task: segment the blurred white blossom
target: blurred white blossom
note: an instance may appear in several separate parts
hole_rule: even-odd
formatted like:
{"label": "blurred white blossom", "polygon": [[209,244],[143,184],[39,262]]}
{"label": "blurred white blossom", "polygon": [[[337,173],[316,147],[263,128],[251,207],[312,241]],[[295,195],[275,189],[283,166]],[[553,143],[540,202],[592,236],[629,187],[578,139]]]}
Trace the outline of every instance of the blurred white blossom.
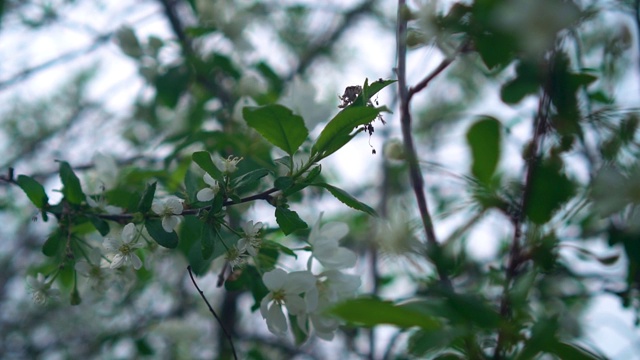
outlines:
{"label": "blurred white blossom", "polygon": [[313,227],[309,236],[308,241],[312,248],[312,255],[309,262],[315,257],[325,269],[343,269],[355,266],[357,255],[349,249],[339,246],[339,240],[345,236],[348,232],[348,228],[346,224],[338,222],[332,222],[321,226],[322,212],[317,221]]}
{"label": "blurred white blossom", "polygon": [[106,201],[103,195],[99,195],[97,201],[92,197],[87,195],[86,198],[87,204],[91,207],[105,213],[110,214],[120,214],[123,212],[122,208],[110,205]]}
{"label": "blurred white blossom", "polygon": [[261,222],[253,223],[253,221],[249,221],[243,225],[244,237],[239,240],[237,244],[237,248],[242,252],[246,251],[252,256],[257,256],[260,248],[262,244],[262,240],[259,236],[259,231],[262,229],[263,225]]}
{"label": "blurred white blossom", "polygon": [[226,253],[225,257],[229,264],[232,270],[237,267],[241,267],[246,264],[247,259],[244,251],[240,250],[237,246],[232,246]]}
{"label": "blurred white blossom", "polygon": [[27,283],[29,287],[32,294],[32,298],[35,303],[39,305],[45,305],[49,299],[56,298],[60,295],[60,290],[51,288],[51,283],[48,283],[42,273],[38,273],[36,277],[31,276],[27,277]]}
{"label": "blurred white blossom", "polygon": [[80,275],[85,277],[88,279],[90,288],[95,291],[104,292],[106,289],[105,283],[107,279],[108,274],[102,265],[101,253],[99,249],[94,249],[87,254],[88,260],[81,260],[76,263],[74,268]]}

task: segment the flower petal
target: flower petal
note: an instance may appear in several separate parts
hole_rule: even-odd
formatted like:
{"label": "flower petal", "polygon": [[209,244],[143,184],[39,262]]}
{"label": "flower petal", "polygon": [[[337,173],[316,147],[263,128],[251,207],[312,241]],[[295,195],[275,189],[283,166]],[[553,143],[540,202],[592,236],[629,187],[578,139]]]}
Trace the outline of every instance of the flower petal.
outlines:
{"label": "flower petal", "polygon": [[279,336],[284,336],[288,328],[286,318],[280,306],[274,303],[268,310],[267,318],[266,319],[269,331]]}
{"label": "flower petal", "polygon": [[199,201],[206,202],[211,201],[215,196],[215,195],[214,191],[210,188],[204,188],[199,191],[196,196]]}
{"label": "flower petal", "polygon": [[170,198],[166,200],[165,204],[166,208],[170,209],[172,213],[178,215],[182,213],[183,211],[183,207],[182,203],[179,199],[175,198]]}
{"label": "flower petal", "polygon": [[263,281],[266,287],[271,291],[278,290],[283,288],[287,278],[287,274],[283,269],[277,268],[273,270],[264,274],[263,277]]}
{"label": "flower petal", "polygon": [[135,270],[139,270],[141,268],[142,264],[142,262],[140,258],[135,254],[131,254],[130,257],[130,259]]}
{"label": "flower petal", "polygon": [[164,215],[165,205],[159,201],[154,201],[152,204],[152,208],[151,206],[152,211],[158,215]]}
{"label": "flower petal", "polygon": [[268,306],[269,302],[273,299],[273,295],[270,293],[269,293],[261,300],[260,309],[261,314],[263,318],[266,318],[268,315]]}
{"label": "flower petal", "polygon": [[215,187],[219,185],[218,184],[216,180],[211,177],[208,173],[205,173],[204,177],[203,178],[205,183],[211,186],[211,187]]}
{"label": "flower petal", "polygon": [[333,239],[338,240],[344,237],[349,232],[349,228],[345,223],[339,222],[331,222],[324,225],[320,230],[323,236],[329,238]]}
{"label": "flower petal", "polygon": [[121,236],[123,241],[123,243],[129,244],[130,243],[134,240],[136,233],[136,229],[134,224],[133,223],[129,223],[123,228]]}
{"label": "flower petal", "polygon": [[112,269],[115,269],[120,267],[125,264],[124,263],[126,259],[125,256],[120,253],[116,253],[118,254],[115,254],[110,265],[111,270]]}
{"label": "flower petal", "polygon": [[311,272],[307,271],[296,271],[288,274],[287,281],[285,285],[285,289],[286,293],[298,294],[307,291],[311,289],[315,286],[316,282],[316,278]]}
{"label": "flower petal", "polygon": [[285,295],[285,302],[288,310],[290,314],[294,315],[298,315],[302,314],[307,313],[307,305],[304,300],[298,295]]}
{"label": "flower petal", "polygon": [[116,252],[120,246],[122,242],[122,241],[112,238],[105,238],[103,242],[103,245],[105,249],[111,252]]}
{"label": "flower petal", "polygon": [[164,216],[162,219],[162,226],[165,231],[170,233],[174,231],[175,228],[179,222],[179,218],[176,216]]}

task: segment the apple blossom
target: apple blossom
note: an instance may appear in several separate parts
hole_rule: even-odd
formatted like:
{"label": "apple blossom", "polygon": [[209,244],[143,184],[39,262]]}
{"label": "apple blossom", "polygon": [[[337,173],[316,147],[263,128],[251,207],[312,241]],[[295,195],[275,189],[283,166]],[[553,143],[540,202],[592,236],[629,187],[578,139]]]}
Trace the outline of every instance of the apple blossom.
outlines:
{"label": "apple blossom", "polygon": [[308,271],[300,271],[288,273],[281,269],[276,269],[263,274],[263,281],[265,285],[270,292],[262,299],[260,306],[260,311],[267,324],[269,331],[278,336],[284,336],[288,328],[287,321],[282,308],[286,307],[289,314],[294,315],[304,315],[307,311],[307,306],[304,300],[300,295],[305,292],[313,288],[316,280],[314,276]]}
{"label": "apple blossom", "polygon": [[210,186],[199,191],[196,196],[199,201],[207,202],[212,200],[219,191],[220,187],[217,181],[212,178],[208,173],[205,173],[204,178],[205,183]]}
{"label": "apple blossom", "polygon": [[85,260],[77,261],[74,267],[77,272],[88,279],[92,290],[103,292],[106,288],[103,284],[107,278],[107,274],[104,270],[104,268],[101,264],[101,252],[97,249],[93,249],[88,255],[88,261]]}
{"label": "apple blossom", "polygon": [[253,223],[253,221],[249,221],[243,225],[244,237],[239,240],[237,244],[238,249],[242,252],[246,251],[252,256],[258,256],[258,251],[262,245],[262,241],[258,234],[261,229],[262,229],[263,225],[261,222]]}
{"label": "apple blossom", "polygon": [[111,261],[110,269],[112,269],[131,264],[137,271],[142,265],[140,258],[135,253],[135,251],[143,246],[142,244],[136,243],[137,237],[135,225],[132,223],[128,223],[123,229],[120,239],[106,238],[104,241],[104,248],[110,253]]}
{"label": "apple blossom", "polygon": [[173,232],[175,228],[178,224],[180,220],[179,216],[183,211],[183,206],[181,201],[175,197],[167,198],[164,202],[158,201],[154,201],[152,205],[152,211],[161,216],[162,220],[162,225],[163,229],[167,232]]}
{"label": "apple blossom", "polygon": [[32,298],[35,303],[39,305],[45,305],[50,298],[55,298],[59,296],[60,292],[58,289],[51,289],[51,283],[48,283],[42,273],[38,273],[36,277],[27,276],[27,282],[30,288],[30,292],[32,293]]}
{"label": "apple blossom", "polygon": [[341,269],[354,267],[358,256],[352,251],[346,248],[339,246],[339,240],[348,233],[348,228],[346,224],[338,222],[328,223],[321,227],[322,212],[312,229],[307,242],[312,246],[312,255],[309,259],[309,263],[315,257],[325,269]]}
{"label": "apple blossom", "polygon": [[326,313],[327,309],[338,302],[355,296],[357,290],[361,284],[361,280],[359,276],[343,273],[338,270],[333,269],[322,272],[318,277],[314,287],[305,293],[305,300],[309,312],[297,318],[298,325],[307,335],[309,331],[308,326],[312,326],[317,336],[323,339],[328,340],[333,339],[335,331],[339,328],[340,322],[334,317]]}
{"label": "apple blossom", "polygon": [[216,165],[222,173],[227,174],[227,175],[232,173],[236,171],[237,169],[237,164],[244,158],[240,157],[229,156],[227,159],[223,159],[219,158],[215,159]]}

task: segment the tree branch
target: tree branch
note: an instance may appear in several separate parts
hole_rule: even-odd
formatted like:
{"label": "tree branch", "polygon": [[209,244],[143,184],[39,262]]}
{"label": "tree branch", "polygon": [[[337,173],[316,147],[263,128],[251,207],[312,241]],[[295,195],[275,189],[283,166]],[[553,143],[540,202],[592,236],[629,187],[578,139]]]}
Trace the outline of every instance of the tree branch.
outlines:
{"label": "tree branch", "polygon": [[338,39],[353,25],[356,19],[372,9],[376,2],[376,0],[365,0],[359,5],[345,13],[343,20],[339,26],[331,33],[327,34],[320,40],[311,45],[308,51],[301,56],[296,68],[285,77],[285,81],[291,80],[295,75],[304,73],[318,58],[322,54],[329,48],[333,46]]}
{"label": "tree branch", "polygon": [[[401,125],[406,158],[408,163],[411,183],[418,205],[423,226],[425,230],[428,247],[433,250],[439,250],[439,245],[436,236],[432,219],[428,207],[424,190],[424,180],[419,166],[411,129],[412,120],[410,110],[410,94],[406,80],[406,54],[407,50],[406,39],[407,26],[406,11],[406,0],[398,0],[397,41],[397,69],[401,118]],[[451,283],[446,272],[442,267],[437,260],[433,261],[442,284],[447,288],[451,288]],[[425,87],[428,82],[423,81]],[[445,69],[447,65],[437,73]]]}
{"label": "tree branch", "polygon": [[114,33],[110,32],[96,37],[91,45],[83,48],[70,51],[40,64],[23,70],[0,82],[0,92],[6,88],[21,82],[25,80],[39,72],[48,68],[56,66],[86,55],[98,49],[108,41],[110,40]]}
{"label": "tree branch", "polygon": [[[520,208],[511,217],[511,221],[513,225],[513,237],[508,257],[508,262],[505,271],[505,280],[500,305],[500,314],[503,319],[508,320],[511,316],[511,305],[509,299],[509,292],[521,265],[529,259],[523,255],[521,241],[523,223],[525,219],[525,213],[532,184],[536,164],[540,157],[538,155],[544,135],[547,131],[548,123],[548,115],[551,102],[546,85],[542,91],[538,106],[538,112],[535,120],[531,144],[525,160],[526,167],[526,171],[520,204]],[[498,337],[493,359],[499,360],[505,358],[505,352],[508,345],[505,339],[507,335],[502,328],[498,333]],[[552,55],[550,62],[554,61]]]}

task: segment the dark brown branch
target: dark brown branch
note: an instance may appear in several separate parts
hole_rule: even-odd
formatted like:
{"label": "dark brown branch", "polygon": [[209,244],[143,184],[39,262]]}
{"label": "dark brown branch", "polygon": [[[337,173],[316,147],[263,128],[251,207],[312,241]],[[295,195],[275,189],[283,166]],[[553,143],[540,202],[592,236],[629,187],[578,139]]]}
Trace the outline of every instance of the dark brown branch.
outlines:
{"label": "dark brown branch", "polygon": [[[411,130],[412,124],[412,120],[410,110],[410,95],[406,80],[406,55],[407,47],[406,43],[407,21],[405,12],[406,0],[398,0],[397,48],[397,69],[401,118],[401,124],[403,139],[407,161],[409,166],[409,170],[411,183],[418,205],[419,210],[429,249],[435,250],[439,250],[439,244],[437,240],[431,215],[429,211],[424,190],[424,180],[419,165],[416,151]],[[440,280],[446,288],[451,288],[451,284],[446,272],[439,263],[437,259],[433,262],[436,267]]]}
{"label": "dark brown branch", "polygon": [[195,287],[206,304],[209,310],[213,315],[219,324],[227,339],[231,347],[234,359],[238,359],[236,351],[234,345],[233,340],[230,334],[226,329],[223,324],[221,320],[214,310],[202,291],[197,284],[192,273],[191,266],[188,266],[187,269],[190,277]]}
{"label": "dark brown branch", "polygon": [[466,52],[468,50],[469,42],[465,41],[455,53],[450,57],[443,60],[436,69],[435,69],[422,80],[417,84],[409,89],[408,93],[409,101],[417,93],[423,90],[428,84],[453,63],[458,54]]}
{"label": "dark brown branch", "polygon": [[[269,195],[279,190],[275,188],[271,188],[260,193],[243,198],[238,201],[228,200],[223,202],[223,206],[230,206],[257,200],[262,200],[269,201],[272,197]],[[118,222],[125,221],[133,219],[134,214],[97,214],[95,216],[105,220],[110,220]],[[199,214],[202,210],[209,210],[212,206],[207,206],[201,208],[187,209],[183,211],[180,215],[195,215]],[[149,217],[157,217],[152,215]]]}
{"label": "dark brown branch", "polygon": [[[505,271],[505,280],[502,293],[500,307],[500,314],[503,319],[508,320],[511,316],[511,305],[509,299],[509,292],[522,264],[528,260],[528,256],[523,254],[521,242],[522,228],[525,217],[525,213],[532,184],[536,165],[539,160],[539,152],[543,138],[548,126],[548,113],[551,102],[545,86],[538,105],[538,112],[534,124],[533,134],[529,151],[525,160],[526,171],[520,207],[515,213],[511,215],[511,221],[513,225],[513,237],[508,256],[507,265]],[[493,359],[499,360],[505,358],[505,352],[507,347],[506,340],[507,334],[501,329],[498,333],[498,337]],[[554,61],[552,55],[550,62]]]}

